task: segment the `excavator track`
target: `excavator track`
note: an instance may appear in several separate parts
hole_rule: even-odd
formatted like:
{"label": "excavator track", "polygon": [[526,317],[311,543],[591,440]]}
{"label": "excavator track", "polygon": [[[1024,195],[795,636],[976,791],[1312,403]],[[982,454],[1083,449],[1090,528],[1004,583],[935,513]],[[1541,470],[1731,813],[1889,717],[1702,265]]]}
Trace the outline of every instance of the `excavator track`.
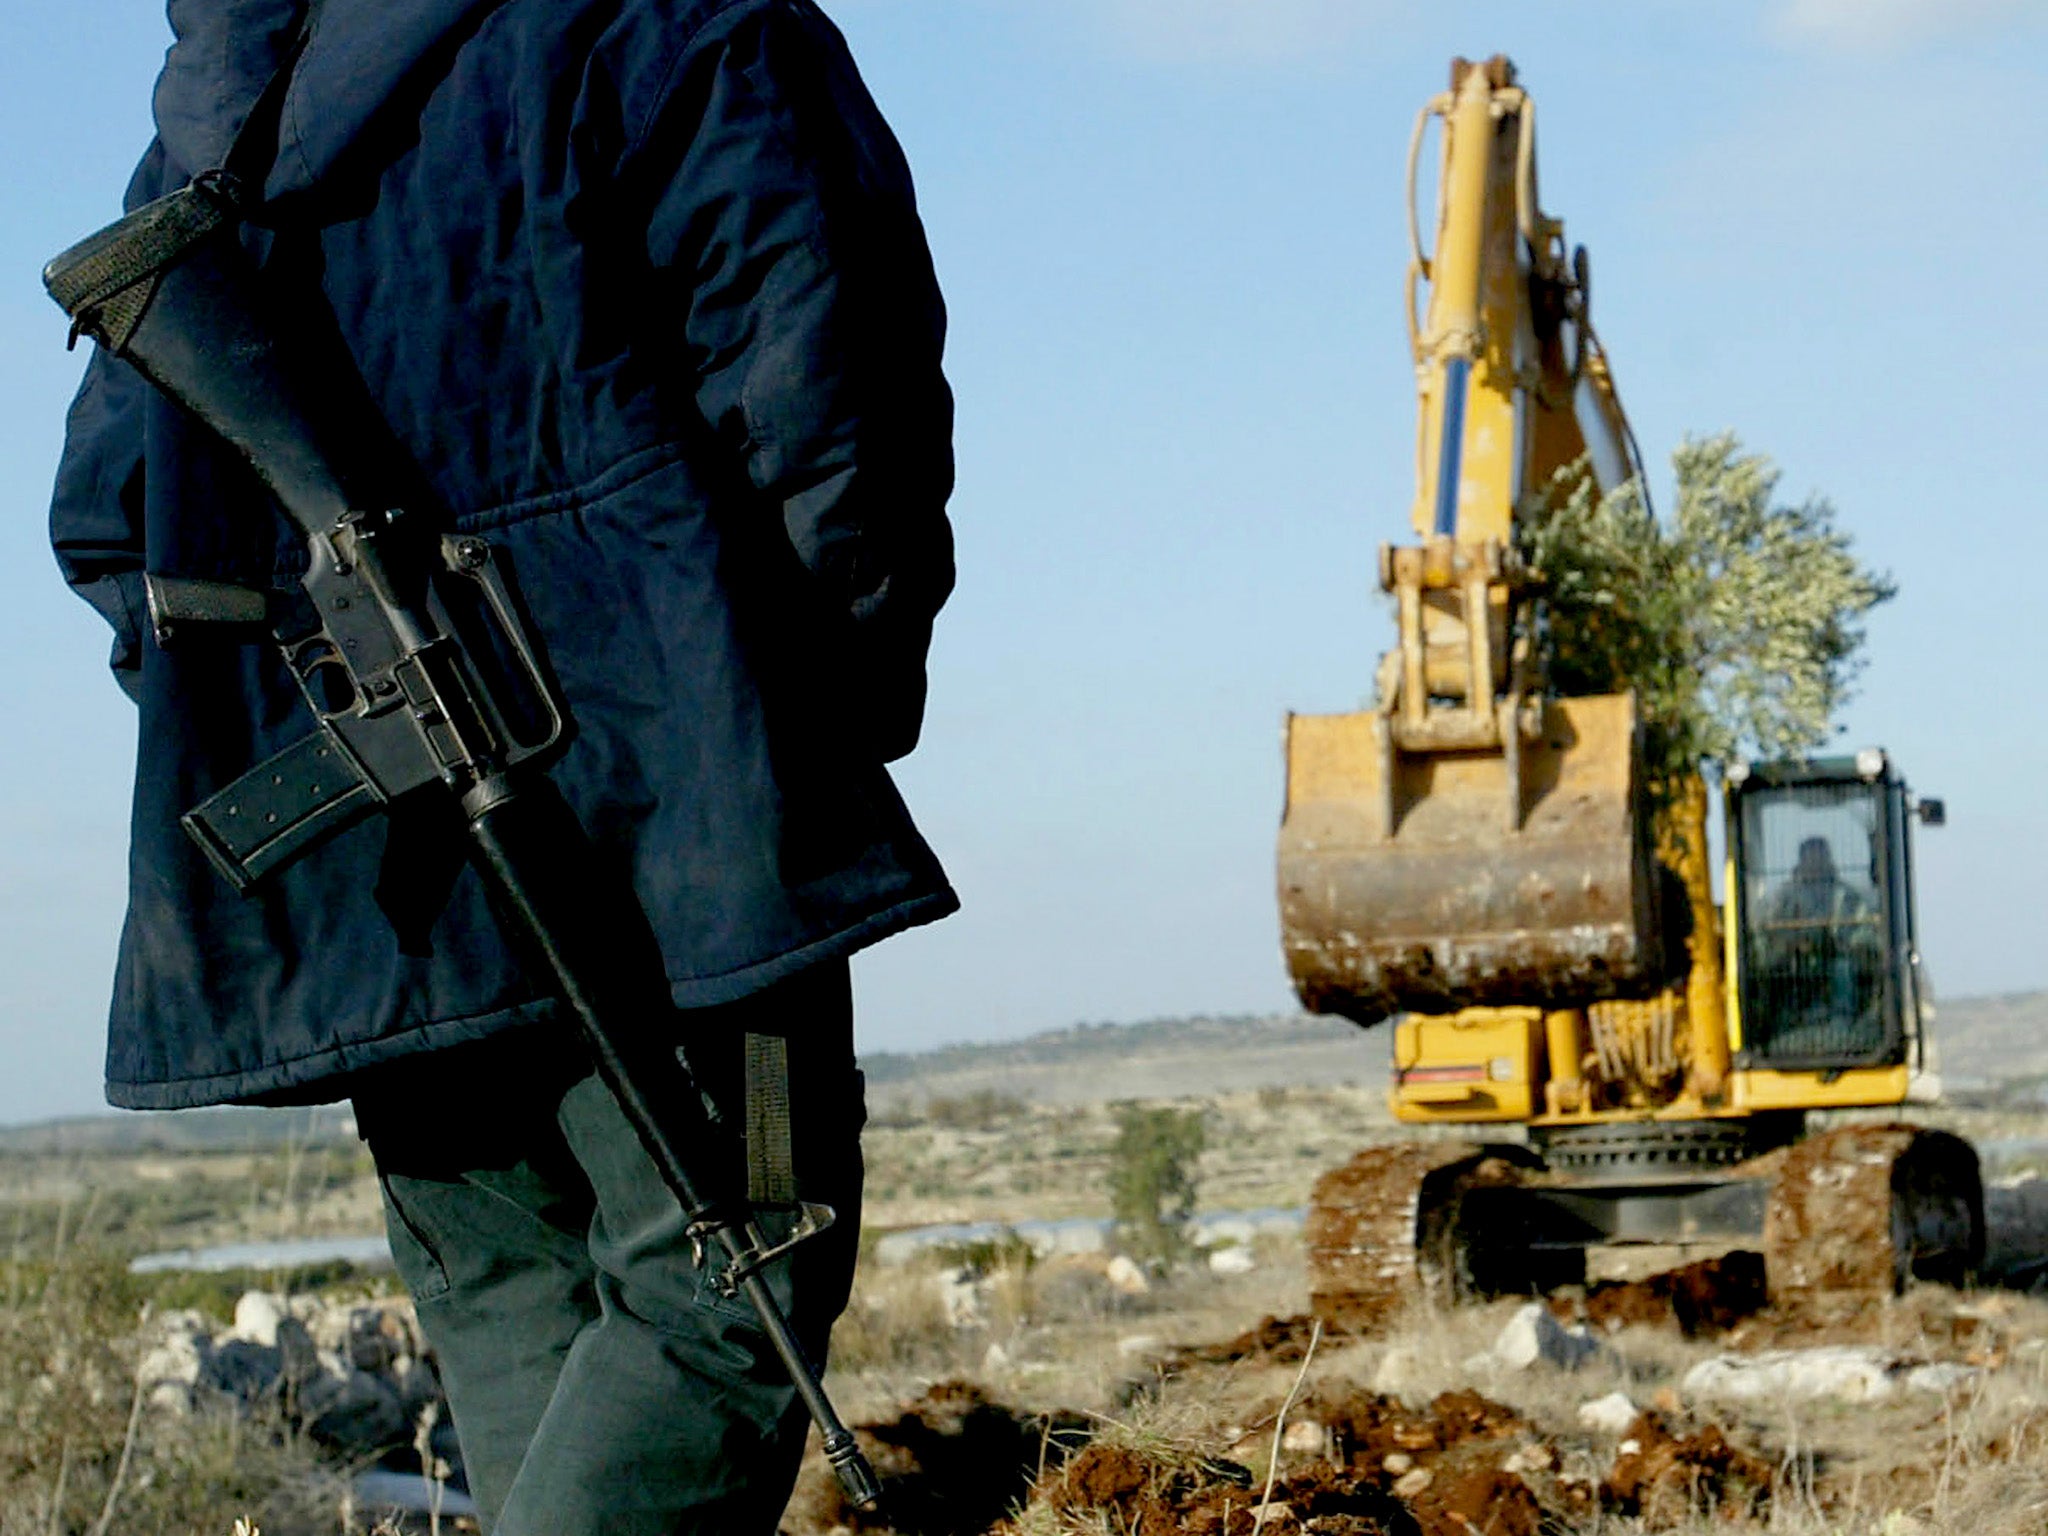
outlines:
{"label": "excavator track", "polygon": [[1902,1125],[1847,1126],[1811,1136],[1778,1155],[1765,1217],[1764,1245],[1769,1285],[1775,1300],[1820,1293],[1862,1293],[1874,1297],[1894,1295],[1915,1279],[1961,1285],[1982,1263],[1985,1237],[1981,1176],[1976,1155],[1967,1142],[1949,1133]]}
{"label": "excavator track", "polygon": [[1314,1187],[1305,1225],[1312,1312],[1333,1332],[1369,1334],[1381,1331],[1418,1297],[1445,1304],[1499,1288],[1486,1256],[1459,1217],[1463,1195],[1471,1189],[1517,1183],[1541,1166],[1533,1154],[1519,1146],[1481,1146],[1459,1142],[1423,1142],[1369,1147],[1321,1177]]}

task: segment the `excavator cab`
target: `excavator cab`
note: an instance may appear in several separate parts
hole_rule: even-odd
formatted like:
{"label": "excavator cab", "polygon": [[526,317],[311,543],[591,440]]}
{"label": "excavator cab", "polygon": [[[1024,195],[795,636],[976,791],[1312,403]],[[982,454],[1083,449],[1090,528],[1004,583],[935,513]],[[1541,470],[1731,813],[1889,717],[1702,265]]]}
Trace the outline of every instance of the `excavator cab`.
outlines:
{"label": "excavator cab", "polygon": [[1918,1038],[1922,1002],[1912,895],[1911,820],[1940,821],[1939,801],[1916,802],[1884,753],[1873,748],[1853,757],[1732,768],[1727,778],[1732,885],[1738,1066],[1830,1072],[1900,1064]]}

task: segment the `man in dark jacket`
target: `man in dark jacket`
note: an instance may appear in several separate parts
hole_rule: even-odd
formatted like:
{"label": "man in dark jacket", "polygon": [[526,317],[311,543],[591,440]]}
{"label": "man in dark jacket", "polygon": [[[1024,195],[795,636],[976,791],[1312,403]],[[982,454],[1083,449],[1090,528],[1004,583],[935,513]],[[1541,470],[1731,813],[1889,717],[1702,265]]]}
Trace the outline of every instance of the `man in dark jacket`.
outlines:
{"label": "man in dark jacket", "polygon": [[[858,1215],[860,1101],[844,961],[855,949],[953,910],[954,897],[881,766],[916,742],[931,621],[950,588],[950,397],[939,369],[944,318],[903,160],[834,29],[808,0],[321,0],[283,96],[256,253],[346,347],[430,503],[504,553],[576,720],[553,779],[652,922],[678,1012],[646,1027],[671,1032],[726,1123],[739,1121],[745,1035],[787,1039],[796,1192],[838,1207],[841,1227],[779,1268],[773,1283],[815,1356],[847,1294]],[[443,813],[406,807],[346,832],[243,897],[230,890],[179,829],[178,816],[313,726],[295,686],[271,651],[200,631],[151,631],[142,573],[290,589],[306,556],[246,467],[119,363],[95,355],[72,413],[51,522],[64,574],[115,628],[114,672],[141,710],[128,909],[110,1024],[108,1098],[132,1108],[353,1099],[379,1167],[394,1251],[435,1344],[486,1526],[500,1533],[773,1529],[802,1445],[804,1415],[744,1309],[712,1291],[694,1263],[677,1209],[545,994],[507,951]],[[157,137],[130,188],[131,207],[221,163],[306,24],[306,0],[171,0],[175,43],[156,91]]]}

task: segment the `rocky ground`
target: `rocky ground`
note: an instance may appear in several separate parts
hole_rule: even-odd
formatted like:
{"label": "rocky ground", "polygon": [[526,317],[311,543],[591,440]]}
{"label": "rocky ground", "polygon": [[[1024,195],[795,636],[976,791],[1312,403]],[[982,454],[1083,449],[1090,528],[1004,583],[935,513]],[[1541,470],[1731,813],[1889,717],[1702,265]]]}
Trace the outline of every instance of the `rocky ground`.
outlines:
{"label": "rocky ground", "polygon": [[[1929,1286],[1881,1306],[1772,1305],[1750,1260],[1673,1252],[1604,1267],[1614,1278],[1530,1307],[1512,1299],[1441,1313],[1410,1306],[1367,1335],[1334,1337],[1309,1325],[1301,1246],[1284,1219],[1208,1229],[1216,1247],[1164,1272],[1100,1251],[1038,1253],[998,1236],[931,1250],[881,1240],[920,1223],[1101,1219],[1116,1115],[1107,1103],[1016,1095],[952,1080],[885,1104],[868,1137],[870,1247],[854,1304],[835,1336],[832,1390],[890,1482],[887,1520],[843,1507],[821,1465],[808,1469],[786,1527],[793,1536],[833,1531],[1128,1536],[1185,1528],[1231,1536],[1252,1532],[1617,1533],[1647,1530],[2005,1536],[2048,1529],[2048,1303],[2035,1298],[2048,1250],[2048,1121],[2007,1104],[1931,1116],[1977,1143],[1993,1179],[1991,1286],[1967,1294]],[[362,1231],[374,1222],[375,1186],[353,1142],[305,1137],[275,1145],[133,1150],[96,1144],[0,1155],[0,1213],[15,1234],[0,1286],[0,1445],[0,1536],[91,1528],[112,1507],[105,1531],[228,1530],[245,1514],[271,1536],[370,1529],[385,1502],[439,1503],[441,1530],[463,1528],[460,1469],[422,1343],[388,1276],[125,1276],[123,1255],[157,1245]],[[1199,1192],[1205,1211],[1299,1207],[1318,1174],[1395,1131],[1373,1086],[1327,1083],[1243,1088],[1176,1101],[1208,1121]]]}
{"label": "rocky ground", "polygon": [[[1755,1256],[1738,1253],[1639,1281],[1597,1285],[1533,1303],[1508,1300],[1442,1313],[1415,1306],[1372,1337],[1331,1337],[1299,1313],[1273,1314],[1231,1339],[1202,1336],[1234,1298],[1286,1290],[1277,1271],[1295,1256],[1266,1243],[1252,1273],[1119,1283],[1100,1261],[1058,1260],[1028,1279],[999,1263],[981,1276],[983,1311],[956,1309],[952,1353],[927,1354],[893,1403],[874,1400],[889,1362],[869,1362],[836,1384],[850,1402],[869,1402],[858,1431],[883,1475],[888,1499],[881,1514],[849,1509],[821,1462],[809,1467],[785,1529],[796,1536],[828,1532],[999,1533],[1003,1536],[1152,1536],[1166,1531],[1533,1536],[1537,1533],[1724,1530],[2013,1536],[2048,1528],[2048,1303],[2023,1294],[1922,1287],[1883,1305],[1770,1304]],[[962,1284],[958,1270],[927,1275],[935,1291]]]}

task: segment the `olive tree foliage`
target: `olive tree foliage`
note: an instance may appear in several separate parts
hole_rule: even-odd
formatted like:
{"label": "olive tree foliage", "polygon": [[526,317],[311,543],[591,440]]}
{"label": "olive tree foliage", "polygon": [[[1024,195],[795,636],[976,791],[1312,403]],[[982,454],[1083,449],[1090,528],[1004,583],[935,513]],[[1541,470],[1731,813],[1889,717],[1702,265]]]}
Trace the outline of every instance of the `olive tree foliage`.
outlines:
{"label": "olive tree foliage", "polygon": [[1647,766],[1654,782],[1674,783],[1708,761],[1805,755],[1824,744],[1861,668],[1865,616],[1897,590],[1890,578],[1861,564],[1829,501],[1816,495],[1794,505],[1775,501],[1780,472],[1767,456],[1744,451],[1732,433],[1686,440],[1673,455],[1678,501],[1669,526],[1658,522],[1634,479],[1603,495],[1581,469],[1561,473],[1547,505],[1518,523],[1523,553],[1545,580],[1537,611],[1552,689],[1564,695],[1634,690],[1645,726]]}

